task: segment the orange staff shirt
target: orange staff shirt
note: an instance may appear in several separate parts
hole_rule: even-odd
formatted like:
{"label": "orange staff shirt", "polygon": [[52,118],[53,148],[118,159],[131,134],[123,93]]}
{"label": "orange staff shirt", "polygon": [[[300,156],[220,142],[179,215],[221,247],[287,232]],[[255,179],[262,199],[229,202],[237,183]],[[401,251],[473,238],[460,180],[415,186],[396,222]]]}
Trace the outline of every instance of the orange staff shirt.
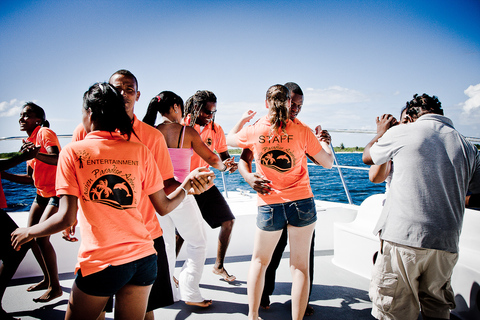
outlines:
{"label": "orange staff shirt", "polygon": [[151,152],[142,144],[125,140],[120,134],[102,131],[95,131],[88,134],[84,140],[68,144],[60,154],[56,182],[57,195],[72,195],[78,197],[80,206],[78,217],[82,241],[79,251],[76,272],[80,267],[84,276],[100,271],[111,265],[121,265],[156,253],[154,248],[151,234],[145,224],[147,215],[139,210],[139,204],[142,198],[142,194],[150,195],[162,189],[163,183],[160,173]]}
{"label": "orange staff shirt", "polygon": [[[166,142],[162,133],[155,128],[141,121],[134,115],[133,126],[135,133],[131,135],[130,141],[140,142],[146,146],[152,153],[156,163],[164,181],[174,177],[174,171]],[[139,206],[139,210],[147,216],[145,223],[147,224],[147,228],[151,231],[152,237],[155,239],[162,236],[163,232],[157,218],[155,209],[147,195],[143,193]],[[74,130],[72,141],[81,141],[86,135],[86,133],[82,123]]]}
{"label": "orange staff shirt", "polygon": [[310,128],[300,123],[288,122],[284,133],[275,133],[270,140],[269,137],[271,128],[268,116],[264,116],[253,125],[244,128],[236,134],[236,140],[239,147],[251,149],[254,155],[256,166],[256,171],[272,181],[271,185],[273,189],[270,195],[264,195],[258,194],[258,205],[274,204],[294,201],[314,197],[310,185],[306,158],[306,154],[315,155],[321,151],[322,147]]}

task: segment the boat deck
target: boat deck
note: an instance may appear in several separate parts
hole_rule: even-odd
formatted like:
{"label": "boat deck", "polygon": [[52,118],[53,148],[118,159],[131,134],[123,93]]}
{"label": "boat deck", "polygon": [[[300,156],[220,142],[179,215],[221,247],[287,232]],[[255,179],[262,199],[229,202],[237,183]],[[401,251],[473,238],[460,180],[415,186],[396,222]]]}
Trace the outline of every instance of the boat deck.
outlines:
{"label": "boat deck", "polygon": [[[368,280],[336,266],[332,262],[333,250],[315,251],[315,276],[310,303],[315,311],[313,316],[305,318],[318,319],[375,319],[370,315],[371,305],[368,296]],[[156,319],[172,320],[191,319],[245,319],[248,311],[246,280],[251,256],[229,256],[226,260],[226,266],[228,271],[236,276],[237,280],[231,283],[227,283],[211,272],[214,261],[211,257],[206,262],[201,287],[203,296],[207,299],[213,299],[213,304],[208,308],[202,308],[189,306],[180,301],[168,307],[155,310]],[[11,285],[7,289],[3,303],[4,309],[11,314],[24,320],[31,319],[40,319],[51,320],[64,319],[64,314],[73,280],[73,273],[61,274],[61,283],[65,295],[45,304],[35,303],[32,299],[38,297],[43,292],[26,292],[27,287],[41,279],[41,277],[21,278],[12,280]],[[291,279],[288,263],[288,253],[285,253],[277,273],[277,279],[275,291],[271,298],[271,308],[267,310],[260,310],[260,316],[264,319],[291,319],[290,310],[290,301]],[[113,319],[113,313],[107,313],[106,319]],[[177,275],[180,270],[181,260],[176,267]]]}

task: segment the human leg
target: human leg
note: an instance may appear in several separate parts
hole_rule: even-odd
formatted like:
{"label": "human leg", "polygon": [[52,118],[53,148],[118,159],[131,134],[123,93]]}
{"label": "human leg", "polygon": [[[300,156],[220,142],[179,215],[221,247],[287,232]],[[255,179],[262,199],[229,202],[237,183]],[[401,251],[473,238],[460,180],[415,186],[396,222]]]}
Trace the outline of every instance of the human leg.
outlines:
{"label": "human leg", "polygon": [[206,255],[206,234],[204,228],[204,222],[197,204],[193,196],[188,196],[176,209],[169,214],[174,222],[178,232],[187,243],[187,258],[183,266],[179,276],[179,284],[180,298],[187,303],[203,306],[208,306],[209,304],[205,302],[200,292],[199,284],[203,271]]}
{"label": "human leg", "polygon": [[108,296],[96,296],[90,295],[85,293],[77,287],[76,283],[74,283],[72,289],[68,304],[66,313],[65,318],[67,320],[87,320],[91,319],[94,320],[98,318],[107,302],[109,298]]}
{"label": "human leg", "polygon": [[178,291],[173,280],[176,262],[175,239],[175,226],[174,222],[171,217],[171,213],[164,216],[157,216],[164,234],[162,235],[165,247],[165,250],[169,268],[170,281],[174,298],[174,302],[179,300]]}
{"label": "human leg", "polygon": [[[36,238],[32,242],[32,252],[40,267],[44,276],[44,278],[38,283],[28,287],[26,291],[37,291],[41,290],[48,289],[50,281],[48,271]],[[44,198],[37,195],[35,199],[30,208],[27,226],[29,227],[38,224],[48,203]]]}
{"label": "human leg", "polygon": [[[36,239],[41,252],[48,276],[49,282],[47,291],[43,295],[38,298],[34,299],[35,302],[47,302],[52,300],[62,295],[63,293],[60,285],[58,271],[56,253],[50,241],[50,235],[45,237],[39,238]],[[39,222],[40,223],[46,220],[58,211],[58,207],[49,204],[46,207]]]}
{"label": "human leg", "polygon": [[419,280],[423,268],[427,254],[427,249],[418,249],[401,245],[386,241],[382,241],[382,246],[372,272],[372,278],[370,283],[369,296],[372,302],[372,314],[376,319],[412,320],[416,320],[420,312],[420,305],[418,297]]}
{"label": "human leg", "polygon": [[15,251],[11,245],[11,234],[18,226],[10,217],[6,212],[0,209],[0,228],[1,232],[0,237],[0,258],[3,262],[0,266],[0,319],[15,319],[8,315],[3,308],[1,303],[8,284],[14,275],[19,265],[25,256],[31,246],[31,242],[22,245],[19,251]]}
{"label": "human leg", "polygon": [[310,224],[310,225],[302,227],[288,226],[288,230],[290,246],[290,266],[292,277],[292,319],[303,319],[308,302],[309,288],[309,256],[313,231],[315,227],[315,223]]}
{"label": "human leg", "polygon": [[458,254],[439,250],[429,250],[427,265],[419,281],[419,291],[418,295],[420,302],[422,319],[450,319],[450,311],[456,308],[454,293],[451,284],[451,278],[453,271],[458,259]]}
{"label": "human leg", "polygon": [[227,249],[229,244],[234,223],[234,220],[231,220],[222,222],[221,228],[219,234],[217,250],[217,255],[215,263],[213,270],[214,273],[223,276],[224,280],[230,282],[235,280],[236,278],[235,276],[228,274],[224,266],[224,261],[226,254]]}
{"label": "human leg", "polygon": [[[312,292],[314,276],[314,253],[315,235],[315,231],[314,229],[312,236],[311,246],[310,251],[310,260],[309,273],[310,279],[309,294],[308,298],[309,300]],[[308,303],[307,304],[306,310],[305,312],[305,316],[309,316],[313,315],[314,311],[313,307]]]}
{"label": "human leg", "polygon": [[288,239],[287,228],[285,227],[282,232],[281,236],[275,248],[270,262],[266,270],[265,277],[265,282],[260,305],[263,308],[268,309],[270,306],[270,301],[269,296],[273,294],[275,286],[276,271],[281,261]]}
{"label": "human leg", "polygon": [[149,294],[150,292],[151,286],[142,286],[127,284],[118,291],[116,295],[117,299],[115,310],[115,314],[114,318],[117,320],[143,320],[145,316]]}
{"label": "human leg", "polygon": [[220,275],[227,281],[233,281],[236,279],[233,275],[229,275],[224,266],[224,261],[230,240],[235,218],[223,196],[217,188],[214,186],[205,192],[199,195],[195,195],[195,199],[201,212],[203,219],[208,223],[211,228],[221,227],[217,249],[217,256],[215,264],[212,271],[216,274]]}
{"label": "human leg", "polygon": [[264,286],[265,272],[270,262],[271,257],[275,247],[281,235],[282,231],[265,231],[257,228],[255,235],[253,253],[248,273],[247,284],[247,291],[249,308],[248,319],[258,320],[258,311]]}
{"label": "human leg", "polygon": [[154,247],[157,253],[156,257],[157,259],[157,275],[152,287],[148,298],[147,311],[145,319],[153,319],[153,310],[174,304],[174,296],[172,290],[172,284],[167,256],[163,236],[154,239]]}

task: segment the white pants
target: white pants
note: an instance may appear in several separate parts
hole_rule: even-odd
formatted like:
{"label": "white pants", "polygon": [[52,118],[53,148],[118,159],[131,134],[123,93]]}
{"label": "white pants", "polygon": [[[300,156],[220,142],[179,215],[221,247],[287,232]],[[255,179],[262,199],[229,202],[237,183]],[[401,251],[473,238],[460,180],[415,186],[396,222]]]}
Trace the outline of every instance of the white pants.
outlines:
{"label": "white pants", "polygon": [[171,283],[175,301],[181,300],[191,302],[201,302],[204,300],[200,292],[199,285],[206,257],[206,233],[204,227],[204,222],[202,216],[195,199],[192,195],[188,195],[176,209],[164,216],[157,216],[163,231],[163,235],[165,243],[169,267],[170,275],[173,276],[176,262],[176,245],[175,228],[185,241],[187,246],[187,257],[178,278],[179,282],[179,289],[178,292],[172,279]]}

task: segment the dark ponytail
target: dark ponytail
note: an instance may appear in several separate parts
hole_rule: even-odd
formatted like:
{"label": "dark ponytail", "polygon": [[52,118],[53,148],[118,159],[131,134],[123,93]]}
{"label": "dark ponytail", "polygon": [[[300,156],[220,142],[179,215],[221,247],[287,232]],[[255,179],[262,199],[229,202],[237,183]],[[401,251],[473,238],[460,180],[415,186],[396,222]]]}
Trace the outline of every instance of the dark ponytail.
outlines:
{"label": "dark ponytail", "polygon": [[282,85],[278,84],[270,87],[267,91],[266,95],[266,99],[269,105],[269,109],[270,121],[272,127],[271,129],[271,133],[278,132],[281,130],[286,134],[285,130],[288,119],[289,121],[288,106],[288,101],[290,97],[289,89]]}
{"label": "dark ponytail", "polygon": [[99,130],[111,132],[119,131],[123,135],[127,135],[129,140],[133,130],[133,125],[132,121],[125,110],[125,105],[123,97],[117,90],[117,89],[108,83],[104,82],[102,83],[96,83],[89,88],[85,93],[83,99],[83,106],[86,110],[90,109],[92,113],[91,118]]}
{"label": "dark ponytail", "polygon": [[184,114],[184,108],[183,99],[179,96],[173,92],[169,91],[163,91],[153,98],[151,100],[148,106],[147,111],[142,121],[154,127],[156,120],[157,112],[163,115],[168,114],[170,110],[176,103],[182,111],[182,119]]}

